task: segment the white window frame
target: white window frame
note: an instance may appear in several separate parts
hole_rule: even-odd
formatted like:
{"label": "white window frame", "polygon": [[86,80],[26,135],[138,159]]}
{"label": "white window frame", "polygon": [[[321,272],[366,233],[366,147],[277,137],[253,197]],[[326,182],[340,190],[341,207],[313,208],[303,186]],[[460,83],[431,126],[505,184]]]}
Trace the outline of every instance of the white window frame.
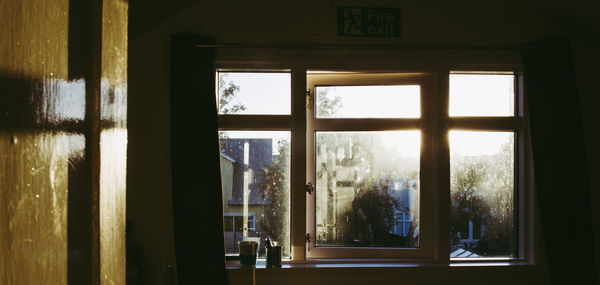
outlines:
{"label": "white window frame", "polygon": [[[248,130],[291,131],[291,191],[290,196],[291,258],[283,263],[339,263],[390,262],[435,263],[491,262],[495,261],[537,263],[541,255],[539,227],[535,214],[531,158],[528,141],[527,116],[525,112],[522,69],[518,51],[511,50],[489,51],[475,51],[467,53],[463,51],[407,50],[403,51],[358,49],[354,50],[307,49],[229,48],[217,48],[215,68],[219,71],[285,71],[291,73],[292,94],[290,115],[242,115],[244,119],[240,120],[234,115],[219,115],[219,130]],[[307,86],[307,70],[337,70],[379,72],[401,72],[427,74],[431,91],[422,92],[420,127],[422,131],[422,150],[429,151],[430,155],[422,154],[422,171],[431,173],[435,176],[430,180],[421,180],[421,202],[428,194],[430,201],[422,202],[421,207],[431,203],[430,225],[421,218],[421,246],[419,250],[401,250],[391,255],[374,249],[373,254],[359,255],[347,255],[340,252],[329,255],[311,256],[306,248],[315,240],[306,241],[311,213],[307,210],[313,198],[305,192],[305,186],[309,179],[308,160],[307,117],[308,113],[306,92]],[[518,225],[518,249],[515,258],[450,259],[449,220],[450,197],[449,164],[449,146],[438,142],[448,140],[449,129],[464,130],[496,130],[515,131],[519,138],[515,148],[517,155],[514,165],[518,170],[515,182],[517,202],[514,206],[518,214],[515,221]],[[516,95],[518,108],[514,117],[448,117],[449,75],[451,71],[484,71],[515,72],[517,82]],[[431,160],[423,164],[423,156]],[[425,238],[426,227],[430,227],[429,232]],[[424,189],[434,189],[426,194]],[[424,165],[431,168],[424,171]]]}
{"label": "white window frame", "polygon": [[[315,155],[314,136],[316,131],[364,131],[417,130],[421,131],[421,139],[422,145],[429,145],[432,139],[425,130],[425,122],[429,119],[430,113],[427,109],[431,96],[432,90],[430,74],[421,72],[379,72],[365,71],[339,72],[309,71],[307,75],[307,87],[311,93],[310,97],[315,98],[314,92],[318,86],[386,85],[420,85],[420,118],[362,118],[332,119],[328,118],[318,119],[314,114],[316,98],[309,100],[309,106],[307,112],[307,149],[306,153],[307,171],[307,179],[309,183],[316,185],[314,162]],[[329,259],[333,257],[339,259],[385,259],[390,260],[431,258],[433,254],[433,219],[432,215],[433,199],[432,195],[434,191],[433,186],[427,182],[435,179],[430,164],[432,154],[430,148],[422,147],[420,156],[419,199],[419,245],[415,248],[400,248],[378,247],[369,248],[357,247],[321,247],[315,246],[316,238],[311,238],[306,248],[306,260]],[[315,215],[316,211],[315,204],[316,194],[311,194],[307,199],[306,223],[307,233],[311,237],[316,237]]]}

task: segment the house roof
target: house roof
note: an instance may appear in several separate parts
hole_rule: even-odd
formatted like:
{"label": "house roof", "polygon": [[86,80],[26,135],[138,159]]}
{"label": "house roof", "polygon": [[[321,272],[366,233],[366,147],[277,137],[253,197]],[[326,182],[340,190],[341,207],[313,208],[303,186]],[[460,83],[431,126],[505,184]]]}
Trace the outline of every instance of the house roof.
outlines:
{"label": "house roof", "polygon": [[459,248],[452,252],[451,251],[450,257],[453,258],[470,258],[479,257],[481,256],[473,252],[460,248]]}
{"label": "house roof", "polygon": [[236,163],[237,162],[236,159],[235,159],[232,157],[223,152],[221,152],[220,155],[224,158],[232,162],[232,163]]}

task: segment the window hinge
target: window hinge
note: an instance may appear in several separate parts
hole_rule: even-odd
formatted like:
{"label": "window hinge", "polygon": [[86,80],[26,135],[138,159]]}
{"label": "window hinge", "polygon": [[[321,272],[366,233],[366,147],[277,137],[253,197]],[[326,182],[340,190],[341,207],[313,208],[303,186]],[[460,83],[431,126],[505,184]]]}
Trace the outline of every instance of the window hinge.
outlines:
{"label": "window hinge", "polygon": [[305,185],[305,190],[309,195],[312,194],[312,193],[315,189],[314,185],[310,182]]}
{"label": "window hinge", "polygon": [[307,89],[306,91],[307,103],[307,109],[310,110],[312,109],[313,101],[313,99],[311,93],[311,89]]}
{"label": "window hinge", "polygon": [[307,233],[306,232],[305,241],[307,244],[307,250],[310,251],[310,242],[311,240],[310,235],[311,234]]}

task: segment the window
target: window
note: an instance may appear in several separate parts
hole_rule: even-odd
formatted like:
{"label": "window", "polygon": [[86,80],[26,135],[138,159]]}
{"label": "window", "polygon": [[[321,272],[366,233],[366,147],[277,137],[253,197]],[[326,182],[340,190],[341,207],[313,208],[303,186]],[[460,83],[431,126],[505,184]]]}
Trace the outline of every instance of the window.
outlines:
{"label": "window", "polygon": [[260,242],[259,255],[263,257],[265,253],[263,241],[268,237],[282,245],[282,257],[289,257],[290,253],[290,196],[290,131],[283,129],[275,130],[268,122],[259,128],[249,128],[245,122],[278,114],[290,114],[290,74],[285,72],[254,73],[250,72],[219,72],[218,77],[218,102],[220,116],[233,118],[228,126],[222,126],[219,134],[221,162],[221,172],[226,253],[233,256],[238,254],[237,243],[243,240],[255,240]]}
{"label": "window", "polygon": [[526,229],[531,219],[522,213],[528,208],[526,134],[524,126],[522,100],[517,83],[520,77],[517,69],[502,71],[459,71],[437,68],[422,68],[417,72],[298,69],[235,69],[223,63],[225,68],[217,69],[221,164],[225,235],[228,257],[237,255],[236,241],[258,239],[261,249],[267,236],[283,245],[283,258],[291,261],[350,260],[440,260],[459,261],[463,258],[521,259],[525,257]]}
{"label": "window", "polygon": [[462,124],[476,123],[481,130],[461,130],[457,128],[450,129],[449,137],[450,159],[450,191],[451,195],[450,218],[451,239],[450,254],[451,258],[470,257],[517,257],[518,233],[516,215],[516,194],[517,187],[515,161],[517,140],[522,129],[515,111],[516,102],[515,89],[515,73],[467,72],[452,72],[449,77],[450,82],[449,95],[449,113],[451,117],[462,117]]}
{"label": "window", "polygon": [[[429,201],[422,202],[423,187],[421,180],[430,174],[421,172],[422,153],[421,148],[423,138],[420,124],[422,94],[429,88],[426,74],[384,73],[308,72],[307,85],[313,92],[314,101],[307,114],[307,180],[315,184],[315,195],[309,198],[307,213],[307,231],[310,237],[314,237],[314,243],[308,246],[306,255],[308,259],[341,258],[413,258],[429,256],[432,246],[430,240],[423,240],[422,218],[427,222],[428,216],[422,217],[423,209],[429,210]],[[402,216],[398,212],[410,214]],[[398,231],[398,224],[403,229]]]}

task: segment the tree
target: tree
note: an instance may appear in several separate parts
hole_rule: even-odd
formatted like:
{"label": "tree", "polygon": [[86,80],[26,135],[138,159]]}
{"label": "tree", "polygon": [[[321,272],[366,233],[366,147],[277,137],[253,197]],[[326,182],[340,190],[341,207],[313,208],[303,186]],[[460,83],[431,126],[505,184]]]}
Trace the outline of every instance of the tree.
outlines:
{"label": "tree", "polygon": [[490,209],[487,202],[481,195],[480,191],[485,181],[488,164],[486,160],[477,160],[473,161],[465,160],[467,161],[455,162],[453,166],[453,179],[451,189],[451,209],[450,222],[452,237],[451,237],[455,244],[461,238],[466,238],[463,235],[469,232],[468,222],[470,221],[477,225],[486,224]]}
{"label": "tree", "polygon": [[329,94],[330,91],[335,91],[335,87],[320,87],[319,92],[316,97],[317,99],[317,105],[316,103],[317,113],[316,111],[318,117],[329,117],[335,115],[339,110],[342,106],[341,98],[339,96],[335,96],[332,98]]}
{"label": "tree", "polygon": [[[406,244],[406,240],[390,233],[395,223],[395,213],[401,206],[398,200],[390,195],[389,191],[390,179],[382,179],[378,182],[370,181],[365,181],[358,186],[359,190],[355,196],[351,207],[346,213],[352,234],[346,235],[347,239],[345,243],[366,246],[396,246],[399,244]],[[348,240],[349,236],[353,240]]]}
{"label": "tree", "polygon": [[469,233],[468,224],[470,220],[476,226],[483,225],[484,230],[479,241],[471,250],[483,256],[500,255],[505,256],[513,254],[514,232],[513,228],[514,210],[514,156],[513,143],[503,144],[497,154],[466,157],[456,157],[452,162],[451,207],[450,223],[451,225],[452,241],[455,246],[459,240],[459,233]]}
{"label": "tree", "polygon": [[[240,112],[246,110],[246,108],[243,104],[239,103],[233,103],[233,101],[237,96],[240,89],[239,85],[237,85],[232,81],[226,81],[227,77],[226,73],[219,76],[218,97],[218,102],[219,112],[225,114],[235,114]],[[219,138],[220,149],[221,153],[226,147],[228,136],[225,132],[220,131],[218,134]]]}
{"label": "tree", "polygon": [[263,230],[270,235],[273,240],[280,242],[283,253],[288,252],[289,248],[289,222],[287,219],[289,211],[289,182],[288,178],[289,170],[289,155],[290,147],[288,141],[282,140],[277,143],[279,156],[274,157],[272,165],[264,168],[258,174],[258,188],[262,190],[262,197],[268,202],[264,209],[264,215],[262,220],[263,224]]}
{"label": "tree", "polygon": [[[317,222],[320,229],[317,239],[323,243],[366,246],[413,246],[412,232],[416,228],[410,228],[408,237],[394,236],[392,229],[396,222],[396,212],[401,211],[409,214],[415,219],[413,225],[418,225],[418,208],[410,199],[411,195],[418,194],[418,171],[413,168],[418,158],[403,157],[395,150],[397,146],[384,135],[359,133],[332,132],[319,134],[317,141],[317,167],[316,171],[317,181]],[[403,198],[401,193],[407,194]],[[393,184],[395,189],[391,189]]]}
{"label": "tree", "polygon": [[240,89],[239,85],[237,85],[232,81],[226,81],[227,77],[227,74],[222,74],[219,78],[219,96],[218,100],[219,104],[219,112],[223,114],[235,114],[240,112],[246,110],[246,106],[240,103],[234,103],[233,101],[237,96]]}

